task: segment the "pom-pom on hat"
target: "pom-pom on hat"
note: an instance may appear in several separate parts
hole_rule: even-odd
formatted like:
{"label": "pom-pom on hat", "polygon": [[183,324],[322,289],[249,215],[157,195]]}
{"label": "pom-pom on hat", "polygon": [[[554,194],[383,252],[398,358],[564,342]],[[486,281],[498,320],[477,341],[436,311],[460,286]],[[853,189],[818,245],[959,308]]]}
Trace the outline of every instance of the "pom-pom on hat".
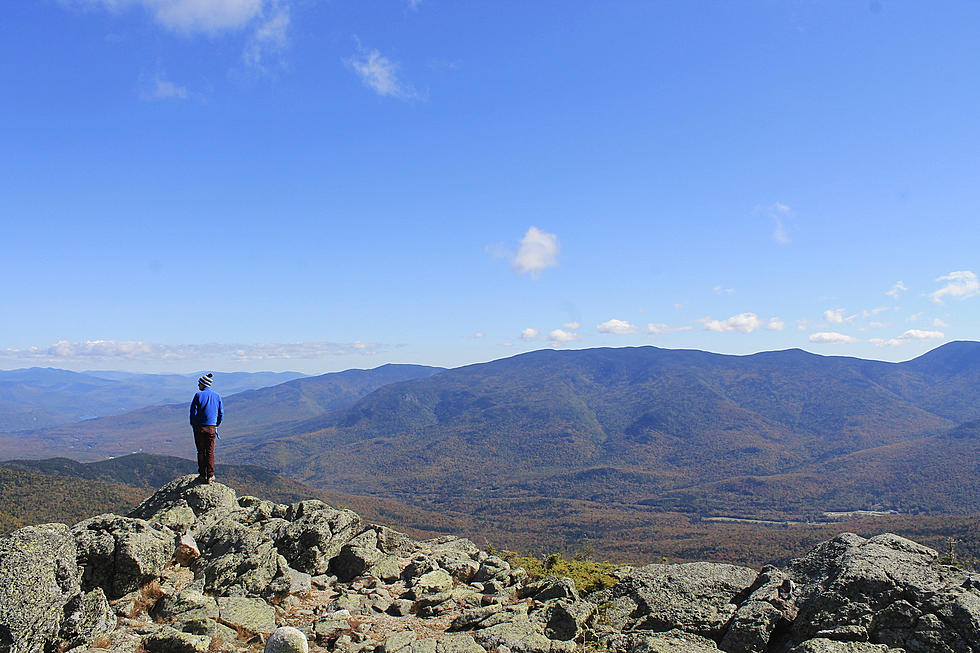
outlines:
{"label": "pom-pom on hat", "polygon": [[213,377],[212,373],[209,373],[199,378],[199,385],[206,387],[210,387],[213,382]]}

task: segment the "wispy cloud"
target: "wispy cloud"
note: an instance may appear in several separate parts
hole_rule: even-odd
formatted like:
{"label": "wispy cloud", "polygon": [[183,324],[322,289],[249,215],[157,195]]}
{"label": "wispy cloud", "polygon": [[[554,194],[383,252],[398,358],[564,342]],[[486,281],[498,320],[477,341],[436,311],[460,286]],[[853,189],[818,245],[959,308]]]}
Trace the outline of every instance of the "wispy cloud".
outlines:
{"label": "wispy cloud", "polygon": [[782,245],[790,244],[791,240],[786,225],[787,221],[793,217],[794,213],[790,207],[781,203],[777,202],[769,205],[757,205],[756,212],[765,215],[772,221],[773,227],[772,238],[778,243]]}
{"label": "wispy cloud", "polygon": [[824,344],[844,344],[857,342],[857,338],[837,332],[817,332],[810,335],[809,340],[811,343]]}
{"label": "wispy cloud", "polygon": [[952,298],[965,299],[980,294],[980,280],[974,272],[965,270],[951,272],[937,279],[937,281],[946,282],[944,286],[930,295],[933,301],[940,304],[943,304],[943,298]]}
{"label": "wispy cloud", "polygon": [[743,333],[750,333],[761,326],[762,322],[755,313],[749,312],[745,312],[731,317],[725,320],[714,320],[710,318],[705,318],[700,321],[703,322],[705,330],[720,332],[724,332],[737,331]]}
{"label": "wispy cloud", "polygon": [[581,327],[581,323],[577,321],[568,322],[563,324],[564,328],[571,331],[576,331]]}
{"label": "wispy cloud", "polygon": [[520,274],[528,274],[533,278],[537,278],[543,270],[557,266],[560,249],[560,244],[556,234],[545,232],[532,225],[522,239],[518,249],[512,260],[513,267]]}
{"label": "wispy cloud", "polygon": [[185,100],[189,96],[187,88],[176,84],[158,74],[153,79],[144,81],[142,84],[143,88],[140,92],[140,98],[146,101],[173,100]]}
{"label": "wispy cloud", "polygon": [[646,333],[653,336],[683,331],[688,331],[693,328],[690,326],[672,327],[666,324],[654,323],[649,323],[647,326]]}
{"label": "wispy cloud", "polygon": [[357,55],[346,60],[345,63],[356,72],[363,84],[383,97],[391,97],[396,99],[408,101],[426,99],[412,85],[399,78],[399,65],[381,54],[377,49],[361,50]]}
{"label": "wispy cloud", "polygon": [[714,293],[721,295],[721,294],[730,295],[735,293],[734,288],[725,288],[721,285],[716,285],[713,289]]}
{"label": "wispy cloud", "polygon": [[637,333],[639,330],[637,326],[630,323],[630,322],[613,318],[596,326],[598,333],[624,335]]}
{"label": "wispy cloud", "polygon": [[775,331],[782,331],[785,327],[785,322],[778,317],[774,317],[769,320],[767,325],[767,329]]}
{"label": "wispy cloud", "polygon": [[279,56],[288,44],[288,32],[291,22],[290,7],[283,5],[257,26],[243,53],[243,60],[247,65],[261,70],[265,69],[268,58]]}
{"label": "wispy cloud", "polygon": [[935,318],[933,321],[933,326],[936,327],[940,328],[944,328],[949,326],[950,325],[943,320],[939,318]]}
{"label": "wispy cloud", "polygon": [[118,360],[172,361],[181,360],[229,358],[238,361],[294,359],[317,359],[350,354],[375,354],[385,349],[381,344],[360,342],[346,343],[321,342],[236,344],[217,343],[199,344],[167,344],[138,341],[95,340],[80,342],[71,342],[63,340],[46,347],[31,347],[24,349],[0,349],[0,357],[23,360],[51,361]]}
{"label": "wispy cloud", "polygon": [[908,290],[904,283],[900,280],[895,283],[891,289],[885,292],[886,295],[898,299],[901,293]]}

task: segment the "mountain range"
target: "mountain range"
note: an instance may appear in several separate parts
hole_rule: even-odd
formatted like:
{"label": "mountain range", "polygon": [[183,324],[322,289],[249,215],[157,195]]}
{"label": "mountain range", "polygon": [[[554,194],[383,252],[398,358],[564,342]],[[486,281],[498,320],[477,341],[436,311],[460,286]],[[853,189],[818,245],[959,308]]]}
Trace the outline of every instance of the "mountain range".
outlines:
{"label": "mountain range", "polygon": [[[218,460],[264,467],[323,491],[397,502],[402,508],[458,516],[473,533],[508,533],[530,545],[557,536],[567,543],[588,542],[613,531],[622,547],[637,546],[653,530],[719,518],[788,522],[827,522],[831,512],[873,511],[920,515],[980,514],[980,342],[953,342],[904,363],[820,356],[795,349],[737,356],[653,347],[539,351],[456,369],[396,366],[307,378],[227,397]],[[0,458],[62,456],[91,460],[138,450],[192,457],[184,403],[46,429],[0,435]]]}

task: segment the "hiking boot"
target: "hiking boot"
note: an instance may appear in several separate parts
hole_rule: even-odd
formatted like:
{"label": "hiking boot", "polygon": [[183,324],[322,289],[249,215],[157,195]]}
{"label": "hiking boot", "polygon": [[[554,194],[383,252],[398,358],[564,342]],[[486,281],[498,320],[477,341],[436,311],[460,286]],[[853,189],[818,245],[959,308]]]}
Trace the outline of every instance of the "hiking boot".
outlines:
{"label": "hiking boot", "polygon": [[207,478],[203,475],[198,475],[194,482],[200,484],[206,484],[207,482]]}
{"label": "hiking boot", "polygon": [[215,481],[215,477],[213,476],[209,476],[204,482],[204,483],[209,485],[214,483]]}

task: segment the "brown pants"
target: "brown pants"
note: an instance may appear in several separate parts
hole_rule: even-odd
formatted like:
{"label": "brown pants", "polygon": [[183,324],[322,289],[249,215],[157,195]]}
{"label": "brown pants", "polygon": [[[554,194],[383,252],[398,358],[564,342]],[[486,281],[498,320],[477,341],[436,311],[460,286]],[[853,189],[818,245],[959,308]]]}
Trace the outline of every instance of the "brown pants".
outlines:
{"label": "brown pants", "polygon": [[205,478],[209,478],[214,476],[214,449],[217,430],[217,426],[198,425],[194,425],[193,428],[197,454],[199,475]]}

